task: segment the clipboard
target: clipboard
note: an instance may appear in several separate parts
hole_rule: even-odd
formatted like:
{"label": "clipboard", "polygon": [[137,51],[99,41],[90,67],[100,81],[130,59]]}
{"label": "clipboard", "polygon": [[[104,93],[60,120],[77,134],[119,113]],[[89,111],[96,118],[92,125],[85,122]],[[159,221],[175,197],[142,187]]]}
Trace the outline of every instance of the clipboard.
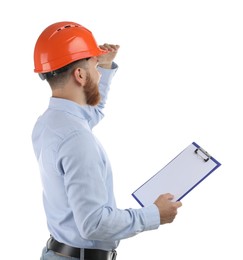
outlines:
{"label": "clipboard", "polygon": [[151,205],[160,195],[166,193],[170,193],[174,195],[174,201],[179,201],[183,198],[208,176],[218,168],[221,164],[213,157],[206,151],[196,143],[194,141],[172,160],[164,167],[147,181],[136,190],[132,194],[132,195],[142,207]]}

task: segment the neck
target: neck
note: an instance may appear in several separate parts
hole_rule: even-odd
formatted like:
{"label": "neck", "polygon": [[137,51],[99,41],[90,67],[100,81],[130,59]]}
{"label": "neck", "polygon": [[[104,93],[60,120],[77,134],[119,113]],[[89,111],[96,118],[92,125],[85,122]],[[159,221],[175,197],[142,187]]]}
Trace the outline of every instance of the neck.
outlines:
{"label": "neck", "polygon": [[87,104],[86,101],[85,97],[83,92],[73,91],[66,91],[65,88],[63,89],[57,89],[52,91],[52,97],[66,99],[74,102],[82,106]]}

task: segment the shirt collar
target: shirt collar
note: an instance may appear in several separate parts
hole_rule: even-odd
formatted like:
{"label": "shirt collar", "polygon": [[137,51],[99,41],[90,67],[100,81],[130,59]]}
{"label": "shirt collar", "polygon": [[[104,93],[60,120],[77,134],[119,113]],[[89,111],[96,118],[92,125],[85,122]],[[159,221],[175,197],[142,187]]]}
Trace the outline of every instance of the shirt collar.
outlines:
{"label": "shirt collar", "polygon": [[71,114],[85,120],[90,121],[91,119],[90,106],[86,105],[82,106],[72,101],[65,99],[61,98],[57,98],[51,97],[49,103],[49,107],[47,108],[51,109],[60,110]]}

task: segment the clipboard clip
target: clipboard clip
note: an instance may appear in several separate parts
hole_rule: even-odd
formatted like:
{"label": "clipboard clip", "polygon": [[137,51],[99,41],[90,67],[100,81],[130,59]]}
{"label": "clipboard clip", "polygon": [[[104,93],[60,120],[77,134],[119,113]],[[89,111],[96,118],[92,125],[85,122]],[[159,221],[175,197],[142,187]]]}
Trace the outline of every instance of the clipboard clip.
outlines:
{"label": "clipboard clip", "polygon": [[200,147],[201,148],[197,148],[194,152],[198,155],[206,162],[211,158],[211,155],[206,151],[202,148]]}

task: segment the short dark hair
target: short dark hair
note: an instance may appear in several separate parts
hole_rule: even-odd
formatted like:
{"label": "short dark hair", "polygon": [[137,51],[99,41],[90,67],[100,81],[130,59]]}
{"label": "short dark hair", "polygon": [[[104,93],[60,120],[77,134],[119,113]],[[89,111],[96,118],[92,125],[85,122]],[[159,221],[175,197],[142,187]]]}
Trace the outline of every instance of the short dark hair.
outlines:
{"label": "short dark hair", "polygon": [[46,79],[50,86],[53,88],[59,87],[66,82],[70,75],[72,71],[78,67],[87,68],[87,64],[86,61],[90,58],[86,58],[84,59],[78,60],[66,65],[66,66],[63,67],[58,69],[57,70],[42,74],[41,77],[44,79]]}

